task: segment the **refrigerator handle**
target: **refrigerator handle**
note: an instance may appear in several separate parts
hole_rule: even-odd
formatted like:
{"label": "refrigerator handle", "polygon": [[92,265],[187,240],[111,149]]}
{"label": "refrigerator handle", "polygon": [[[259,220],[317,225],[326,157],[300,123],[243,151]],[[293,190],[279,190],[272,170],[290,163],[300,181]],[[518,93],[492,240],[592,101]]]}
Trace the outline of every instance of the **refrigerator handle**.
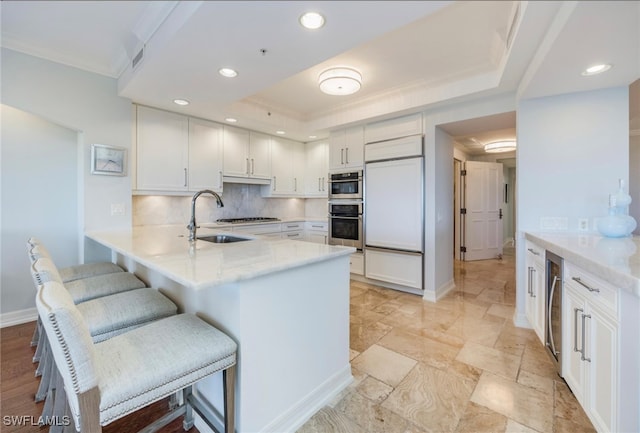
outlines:
{"label": "refrigerator handle", "polygon": [[554,276],[552,286],[551,286],[549,298],[548,319],[549,334],[552,352],[557,355],[558,353],[555,348],[554,340],[553,336],[552,319],[551,314],[553,303],[555,287],[558,280],[558,276]]}

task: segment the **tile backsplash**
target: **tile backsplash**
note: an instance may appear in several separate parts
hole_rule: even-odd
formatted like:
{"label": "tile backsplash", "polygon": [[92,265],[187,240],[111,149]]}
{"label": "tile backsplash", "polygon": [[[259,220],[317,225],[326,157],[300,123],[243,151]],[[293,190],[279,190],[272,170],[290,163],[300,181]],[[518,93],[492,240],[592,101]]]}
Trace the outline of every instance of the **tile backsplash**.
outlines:
{"label": "tile backsplash", "polygon": [[[220,218],[259,217],[293,218],[306,217],[326,217],[327,209],[327,199],[281,198],[263,198],[260,193],[261,186],[229,183],[224,183],[224,191],[221,195],[224,204],[224,208],[217,208],[215,199],[209,195],[203,195],[198,198],[196,209],[196,219],[198,223],[213,222]],[[190,217],[192,196],[156,196],[132,196],[133,226],[146,225],[179,224],[188,224]]]}

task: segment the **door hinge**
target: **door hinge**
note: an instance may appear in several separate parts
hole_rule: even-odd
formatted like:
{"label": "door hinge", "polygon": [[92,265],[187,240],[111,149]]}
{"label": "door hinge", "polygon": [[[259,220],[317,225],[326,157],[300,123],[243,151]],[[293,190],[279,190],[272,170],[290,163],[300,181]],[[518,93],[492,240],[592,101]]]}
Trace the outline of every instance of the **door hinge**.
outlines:
{"label": "door hinge", "polygon": [[466,248],[465,246],[461,246],[460,249],[460,250],[462,253],[466,253]]}
{"label": "door hinge", "polygon": [[466,208],[461,208],[460,211],[461,214],[466,215],[467,211]]}
{"label": "door hinge", "polygon": [[460,175],[462,176],[466,176],[467,174],[467,170],[465,169],[463,170],[461,170]]}

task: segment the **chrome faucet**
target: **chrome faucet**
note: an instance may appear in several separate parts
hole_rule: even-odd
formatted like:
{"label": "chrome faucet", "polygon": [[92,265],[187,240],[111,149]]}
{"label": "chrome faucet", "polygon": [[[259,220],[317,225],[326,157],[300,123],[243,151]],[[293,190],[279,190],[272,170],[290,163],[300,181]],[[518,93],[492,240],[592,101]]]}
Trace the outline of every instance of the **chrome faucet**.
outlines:
{"label": "chrome faucet", "polygon": [[195,215],[195,211],[196,201],[199,196],[205,193],[207,193],[215,197],[217,202],[217,208],[224,207],[221,197],[213,191],[206,189],[208,190],[202,190],[195,193],[192,199],[191,206],[191,218],[188,226],[187,227],[189,230],[189,236],[188,240],[191,242],[196,240],[196,231],[198,227],[196,223]]}

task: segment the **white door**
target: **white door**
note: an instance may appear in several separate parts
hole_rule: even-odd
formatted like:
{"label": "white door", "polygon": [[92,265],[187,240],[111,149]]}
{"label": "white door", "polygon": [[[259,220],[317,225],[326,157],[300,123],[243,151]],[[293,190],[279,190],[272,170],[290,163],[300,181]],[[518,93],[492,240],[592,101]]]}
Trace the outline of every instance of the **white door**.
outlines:
{"label": "white door", "polygon": [[464,222],[463,245],[464,251],[463,260],[468,261],[497,258],[502,256],[503,248],[502,208],[503,200],[502,190],[503,186],[503,167],[501,163],[495,163],[471,161],[464,162],[466,173],[464,180],[464,199],[463,208],[467,210],[463,215]]}

